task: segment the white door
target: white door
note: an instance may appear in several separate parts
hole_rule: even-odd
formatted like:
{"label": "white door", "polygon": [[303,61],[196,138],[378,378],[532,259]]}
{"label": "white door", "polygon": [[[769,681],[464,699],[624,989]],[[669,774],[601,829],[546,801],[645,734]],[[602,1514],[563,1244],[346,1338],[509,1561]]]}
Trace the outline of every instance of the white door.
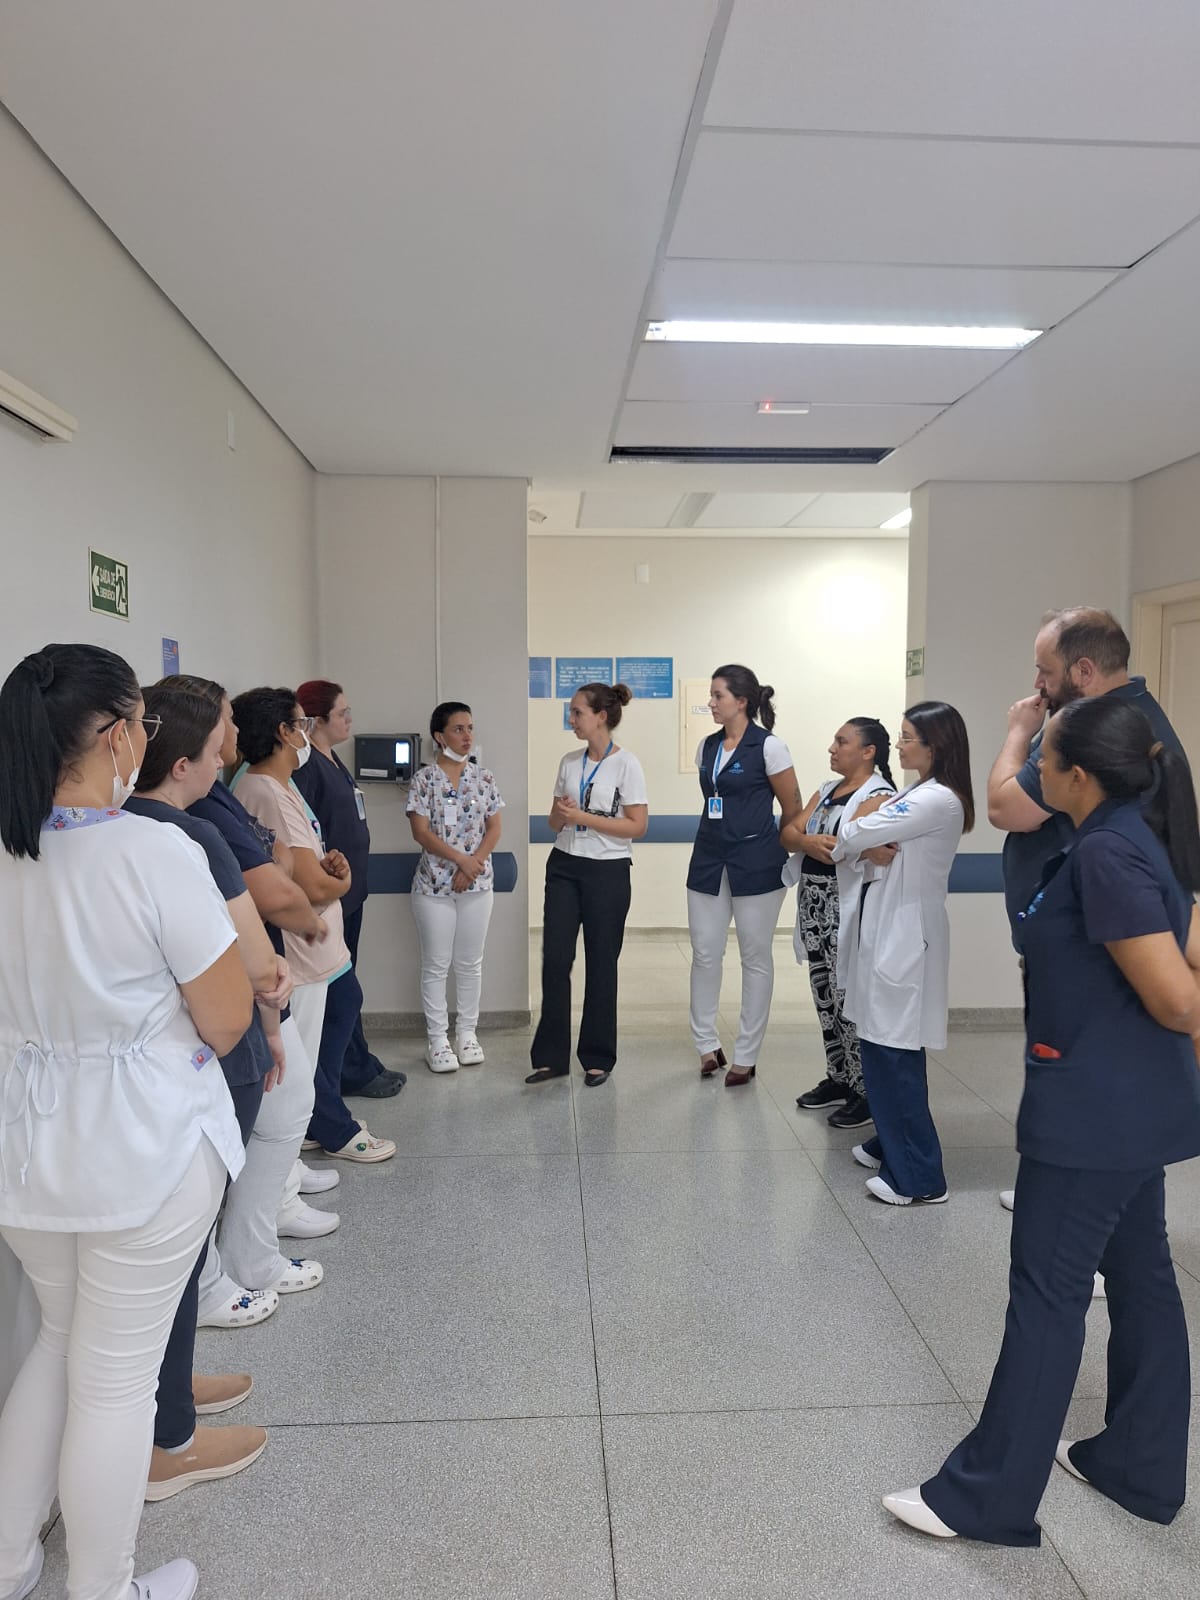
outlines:
{"label": "white door", "polygon": [[1200,775],[1200,598],[1163,605],[1162,612],[1162,647],[1160,677],[1161,702],[1186,751],[1194,774]]}

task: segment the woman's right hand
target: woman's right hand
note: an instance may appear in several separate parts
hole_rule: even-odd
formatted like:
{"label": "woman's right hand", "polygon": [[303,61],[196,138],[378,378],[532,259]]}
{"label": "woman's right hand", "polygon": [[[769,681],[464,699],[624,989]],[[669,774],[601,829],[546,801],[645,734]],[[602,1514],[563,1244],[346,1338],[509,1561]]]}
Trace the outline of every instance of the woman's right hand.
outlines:
{"label": "woman's right hand", "polygon": [[862,859],[882,867],[888,867],[899,850],[899,845],[892,843],[870,848],[862,852]]}
{"label": "woman's right hand", "polygon": [[805,836],[801,847],[804,853],[814,860],[833,865],[832,853],[837,843],[837,836],[830,834],[810,834]]}
{"label": "woman's right hand", "polygon": [[484,864],[473,856],[464,854],[458,858],[456,863],[459,873],[471,882],[475,881],[484,870]]}
{"label": "woman's right hand", "polygon": [[550,813],[550,822],[552,829],[556,832],[560,832],[566,827],[570,825],[570,802],[563,796],[556,796],[553,801]]}

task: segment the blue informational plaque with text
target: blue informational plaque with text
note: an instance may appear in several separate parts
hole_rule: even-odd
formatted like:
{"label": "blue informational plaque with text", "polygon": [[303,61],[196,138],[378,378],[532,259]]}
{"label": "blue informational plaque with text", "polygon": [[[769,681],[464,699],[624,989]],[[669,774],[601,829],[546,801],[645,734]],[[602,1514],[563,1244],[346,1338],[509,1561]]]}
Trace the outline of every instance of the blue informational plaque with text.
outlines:
{"label": "blue informational plaque with text", "polygon": [[636,698],[671,699],[674,693],[673,657],[618,657],[616,661],[616,681],[625,683]]}
{"label": "blue informational plaque with text", "polygon": [[555,698],[569,699],[581,685],[591,682],[612,684],[613,658],[590,656],[557,656],[555,662]]}
{"label": "blue informational plaque with text", "polygon": [[548,656],[529,656],[529,699],[545,699],[552,698],[552,658]]}

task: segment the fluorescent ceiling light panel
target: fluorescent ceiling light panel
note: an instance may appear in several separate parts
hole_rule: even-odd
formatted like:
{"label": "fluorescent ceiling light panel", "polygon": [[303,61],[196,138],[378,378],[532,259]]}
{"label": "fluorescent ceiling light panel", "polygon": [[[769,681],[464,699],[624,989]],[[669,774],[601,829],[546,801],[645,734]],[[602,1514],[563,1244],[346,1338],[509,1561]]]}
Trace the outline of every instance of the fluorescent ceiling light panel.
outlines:
{"label": "fluorescent ceiling light panel", "polygon": [[880,524],[881,531],[895,531],[909,526],[912,520],[913,512],[911,506],[897,513]]}
{"label": "fluorescent ceiling light panel", "polygon": [[811,406],[808,402],[764,400],[757,403],[757,415],[806,415],[810,414]]}
{"label": "fluorescent ceiling light panel", "polygon": [[1019,350],[1038,337],[1042,330],[1007,327],[977,327],[891,324],[835,324],[776,322],[675,320],[648,323],[645,341],[804,345],[846,345],[876,347],[898,346],[939,348]]}

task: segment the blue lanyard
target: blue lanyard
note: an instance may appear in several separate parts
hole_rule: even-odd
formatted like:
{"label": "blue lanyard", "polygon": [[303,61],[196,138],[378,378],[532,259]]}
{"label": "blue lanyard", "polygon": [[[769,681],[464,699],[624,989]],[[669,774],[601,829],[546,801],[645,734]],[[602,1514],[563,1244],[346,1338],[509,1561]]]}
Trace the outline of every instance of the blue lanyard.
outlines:
{"label": "blue lanyard", "polygon": [[[712,782],[715,795],[719,793],[717,781],[722,766],[723,746],[723,740],[719,740],[716,750],[712,773]],[[726,758],[726,763],[735,756],[740,746],[740,742],[735,746],[733,751],[729,752]]]}
{"label": "blue lanyard", "polygon": [[597,762],[590,775],[587,772],[587,756],[586,747],[582,754],[581,763],[581,776],[579,788],[579,805],[581,810],[585,809],[585,794],[590,783],[595,777],[604,761],[613,750],[613,741],[610,740],[604,755]]}

